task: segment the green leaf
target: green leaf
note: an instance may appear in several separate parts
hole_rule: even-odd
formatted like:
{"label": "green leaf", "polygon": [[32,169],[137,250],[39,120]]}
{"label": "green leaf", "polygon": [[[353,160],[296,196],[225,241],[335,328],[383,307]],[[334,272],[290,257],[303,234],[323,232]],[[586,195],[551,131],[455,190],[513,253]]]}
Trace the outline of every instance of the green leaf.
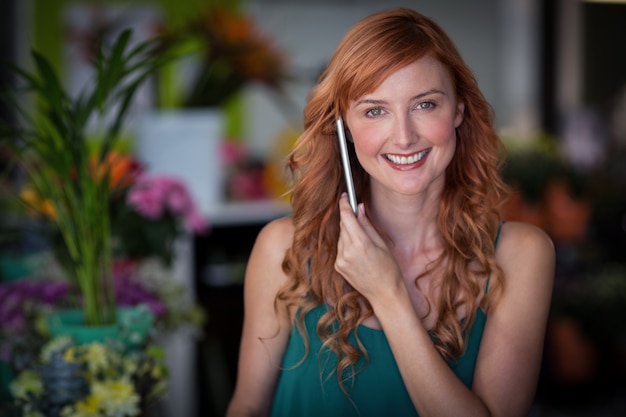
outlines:
{"label": "green leaf", "polygon": [[43,95],[45,95],[45,100],[53,113],[63,113],[64,109],[63,103],[66,101],[66,96],[56,73],[47,59],[41,54],[35,51],[32,52],[37,70],[41,78],[42,84],[40,84],[39,92]]}
{"label": "green leaf", "polygon": [[[35,109],[23,107],[11,94],[19,120],[19,127],[0,126],[0,137],[12,145],[17,159],[24,167],[33,185],[41,197],[50,200],[55,207],[56,217],[55,221],[63,241],[64,254],[59,255],[69,274],[79,288],[84,300],[84,312],[89,323],[96,324],[104,322],[113,300],[112,281],[112,255],[110,211],[109,171],[94,173],[91,161],[91,140],[95,135],[100,141],[98,161],[104,162],[118,139],[132,100],[139,88],[169,57],[155,53],[159,44],[155,38],[131,47],[131,30],[125,30],[116,38],[111,47],[101,44],[93,66],[95,73],[94,81],[84,87],[78,96],[73,97],[64,89],[54,68],[44,56],[33,50],[35,68],[32,72],[13,66],[26,85],[14,90],[15,94],[32,93],[37,100]],[[100,130],[95,133],[90,129],[92,120],[100,123]]]}

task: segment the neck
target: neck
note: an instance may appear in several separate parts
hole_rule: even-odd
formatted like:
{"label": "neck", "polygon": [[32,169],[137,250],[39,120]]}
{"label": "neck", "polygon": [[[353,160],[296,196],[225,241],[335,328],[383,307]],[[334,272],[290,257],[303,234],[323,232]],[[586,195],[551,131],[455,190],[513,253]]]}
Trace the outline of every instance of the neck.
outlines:
{"label": "neck", "polygon": [[400,255],[412,256],[418,253],[429,253],[442,247],[438,223],[438,217],[440,201],[440,194],[416,195],[404,195],[391,192],[373,192],[371,204],[369,208],[372,219],[384,232],[390,241],[394,252]]}

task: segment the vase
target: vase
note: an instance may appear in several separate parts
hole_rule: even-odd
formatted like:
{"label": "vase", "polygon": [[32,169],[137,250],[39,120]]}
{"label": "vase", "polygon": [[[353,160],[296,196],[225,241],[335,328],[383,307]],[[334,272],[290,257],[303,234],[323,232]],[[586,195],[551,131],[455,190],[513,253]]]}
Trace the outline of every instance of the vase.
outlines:
{"label": "vase", "polygon": [[133,307],[118,307],[116,311],[117,320],[115,324],[96,326],[85,324],[83,311],[79,309],[65,309],[54,312],[47,319],[48,328],[52,337],[70,336],[79,344],[86,344],[94,342],[120,341],[124,348],[133,349],[141,347],[148,337],[154,322],[154,315],[144,304]]}
{"label": "vase", "polygon": [[136,127],[136,155],[146,166],[147,171],[156,174],[164,174],[174,176],[178,179],[184,181],[203,215],[208,215],[223,202],[224,190],[224,178],[221,151],[225,121],[225,114],[223,110],[216,108],[184,109],[154,111],[143,114],[138,120]]}

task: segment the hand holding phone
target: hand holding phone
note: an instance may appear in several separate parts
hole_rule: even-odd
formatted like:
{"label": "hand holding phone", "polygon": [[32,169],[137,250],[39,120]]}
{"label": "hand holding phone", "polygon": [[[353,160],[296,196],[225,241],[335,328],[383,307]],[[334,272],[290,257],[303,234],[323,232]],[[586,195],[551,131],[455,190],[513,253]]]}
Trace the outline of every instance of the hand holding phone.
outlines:
{"label": "hand holding phone", "polygon": [[348,153],[344,127],[342,118],[340,116],[336,122],[337,132],[343,168],[349,202],[355,215],[358,216],[357,201],[353,183],[350,163]]}

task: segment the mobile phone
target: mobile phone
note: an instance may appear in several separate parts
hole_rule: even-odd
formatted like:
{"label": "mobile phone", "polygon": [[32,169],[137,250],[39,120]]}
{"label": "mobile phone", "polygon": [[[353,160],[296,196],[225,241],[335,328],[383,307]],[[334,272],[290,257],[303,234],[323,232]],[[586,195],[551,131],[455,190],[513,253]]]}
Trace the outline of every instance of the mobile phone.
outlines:
{"label": "mobile phone", "polygon": [[338,138],[346,186],[350,205],[355,215],[358,216],[357,202],[355,193],[347,147],[345,131],[342,118],[340,116],[336,121],[337,134]]}

